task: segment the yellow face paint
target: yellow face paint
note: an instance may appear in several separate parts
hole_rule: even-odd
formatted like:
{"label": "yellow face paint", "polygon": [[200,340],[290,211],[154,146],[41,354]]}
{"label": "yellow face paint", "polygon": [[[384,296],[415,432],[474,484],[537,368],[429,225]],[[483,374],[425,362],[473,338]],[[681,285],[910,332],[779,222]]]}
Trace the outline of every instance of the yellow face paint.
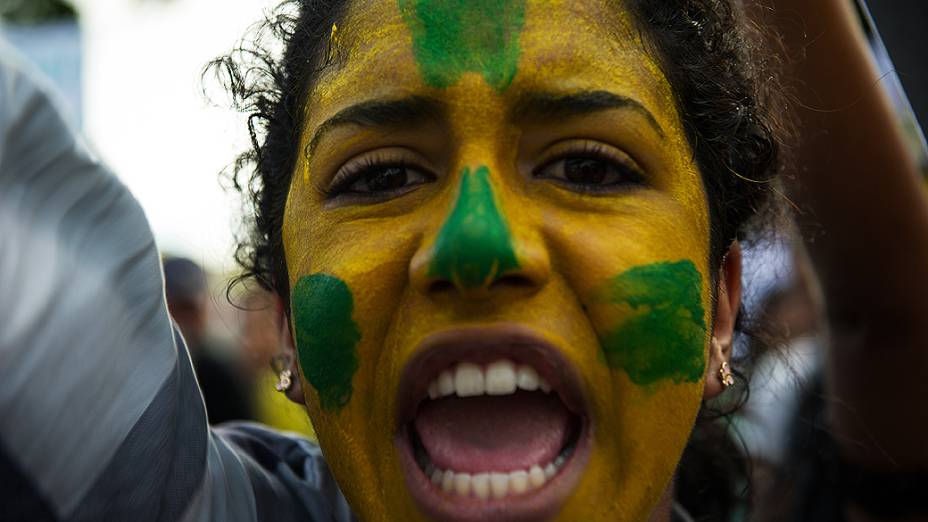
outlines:
{"label": "yellow face paint", "polygon": [[[405,433],[396,425],[405,366],[423,352],[422,341],[458,328],[521,328],[552,346],[577,378],[590,428],[589,455],[555,512],[560,520],[645,520],[669,484],[701,403],[710,316],[709,222],[706,197],[665,78],[644,50],[625,15],[604,1],[472,2],[467,5],[506,4],[512,24],[487,26],[474,11],[459,15],[453,37],[472,46],[469,53],[449,55],[450,68],[439,68],[444,36],[429,33],[428,18],[455,17],[454,2],[441,3],[446,12],[430,11],[430,1],[356,1],[338,26],[337,39],[346,61],[323,75],[309,93],[302,149],[310,151],[296,166],[285,212],[283,238],[295,313],[306,320],[294,324],[309,412],[330,467],[362,520],[423,520],[422,502],[410,491],[400,449]],[[341,328],[327,338],[309,331],[334,322]],[[311,310],[329,301],[339,306],[320,314]],[[331,375],[313,366],[322,364],[338,369]],[[479,214],[490,220],[470,223],[464,219]]]}

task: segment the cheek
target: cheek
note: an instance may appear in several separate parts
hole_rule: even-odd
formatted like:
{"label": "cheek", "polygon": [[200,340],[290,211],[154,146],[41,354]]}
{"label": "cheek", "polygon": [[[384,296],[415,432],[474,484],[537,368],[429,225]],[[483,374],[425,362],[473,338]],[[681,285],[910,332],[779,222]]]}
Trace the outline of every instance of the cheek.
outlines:
{"label": "cheek", "polygon": [[612,499],[603,512],[639,513],[643,518],[663,492],[674,472],[678,458],[685,446],[701,403],[709,320],[709,288],[706,280],[708,251],[707,235],[701,233],[700,221],[676,210],[676,206],[629,201],[622,216],[565,211],[548,220],[545,232],[565,283],[579,299],[598,341],[596,353],[581,354],[590,370],[596,448],[577,503],[579,517],[584,504]]}
{"label": "cheek", "polygon": [[700,218],[672,200],[659,195],[643,193],[619,202],[620,211],[609,214],[573,210],[547,216],[545,234],[565,282],[580,300],[601,345],[600,360],[613,369],[623,372],[635,385],[648,386],[664,381],[693,383],[700,379],[704,369],[709,305],[708,258],[708,240]]}
{"label": "cheek", "polygon": [[623,513],[622,519],[635,520],[646,520],[670,482],[691,433],[700,404],[701,388],[699,384],[675,384],[665,382],[646,387],[632,383],[623,372],[613,371],[612,382],[600,388],[611,390],[612,396],[600,399],[604,402],[594,430],[594,446],[588,471],[579,488],[575,514],[568,512],[564,520],[593,519],[583,506],[602,505],[603,520],[615,519],[615,513]]}
{"label": "cheek", "polygon": [[607,377],[592,386],[598,395],[593,400],[597,423],[595,435],[596,450],[591,464],[590,487],[605,489],[591,494],[591,498],[614,498],[615,512],[638,513],[643,519],[667,488],[688,439],[701,403],[705,362],[706,335],[702,279],[692,260],[684,259],[676,261],[653,261],[621,270],[618,274],[602,279],[589,299],[587,310],[598,339],[597,365],[605,368]]}
{"label": "cheek", "polygon": [[292,299],[291,307],[294,326],[296,346],[301,368],[306,379],[317,392],[321,409],[327,411],[338,411],[350,401],[352,394],[352,382],[358,367],[357,345],[361,338],[359,329],[353,318],[354,302],[353,294],[348,285],[336,276],[322,272],[301,276],[291,291]]}
{"label": "cheek", "polygon": [[308,408],[321,445],[326,449],[329,465],[352,504],[363,512],[376,513],[382,505],[392,502],[402,504],[404,514],[408,509],[406,494],[398,488],[402,481],[389,475],[389,470],[398,469],[397,464],[381,462],[385,455],[393,455],[391,438],[393,419],[387,400],[392,364],[384,349],[384,340],[408,281],[409,261],[414,252],[416,234],[407,231],[413,228],[394,219],[347,221],[329,220],[324,212],[293,209],[285,220],[284,238],[291,281],[293,325],[304,382]]}
{"label": "cheek", "polygon": [[322,223],[292,232],[301,239],[292,241],[293,247],[305,246],[303,251],[289,256],[301,261],[291,266],[294,324],[298,351],[305,375],[318,394],[322,411],[337,411],[359,397],[364,401],[376,380],[372,374],[382,353],[382,341],[392,319],[396,303],[407,283],[409,262],[414,250],[414,235],[405,233],[395,220],[366,220],[332,226]]}
{"label": "cheek", "polygon": [[653,262],[633,267],[607,280],[597,292],[594,299],[600,302],[606,316],[613,315],[620,316],[614,325],[605,324],[598,328],[605,362],[611,367],[625,372],[632,382],[641,386],[649,386],[664,381],[693,383],[700,380],[705,367],[704,351],[706,331],[702,301],[702,277],[691,260]]}

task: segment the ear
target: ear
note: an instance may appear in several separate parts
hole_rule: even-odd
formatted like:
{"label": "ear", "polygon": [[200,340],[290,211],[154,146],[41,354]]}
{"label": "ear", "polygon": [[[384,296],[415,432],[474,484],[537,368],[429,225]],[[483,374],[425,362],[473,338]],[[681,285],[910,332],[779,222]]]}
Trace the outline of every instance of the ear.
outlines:
{"label": "ear", "polygon": [[286,311],[286,305],[278,296],[275,300],[275,306],[278,314],[279,334],[281,349],[286,356],[285,360],[289,361],[289,368],[291,372],[291,386],[286,392],[286,396],[292,401],[299,404],[304,405],[305,401],[302,391],[302,377],[298,362],[298,358],[292,331],[289,324],[289,320]]}
{"label": "ear", "polygon": [[716,307],[705,382],[704,399],[710,399],[720,394],[724,389],[720,377],[719,371],[723,362],[730,362],[732,350],[735,323],[740,308],[741,298],[741,278],[742,260],[739,242],[734,241],[723,259],[718,273]]}

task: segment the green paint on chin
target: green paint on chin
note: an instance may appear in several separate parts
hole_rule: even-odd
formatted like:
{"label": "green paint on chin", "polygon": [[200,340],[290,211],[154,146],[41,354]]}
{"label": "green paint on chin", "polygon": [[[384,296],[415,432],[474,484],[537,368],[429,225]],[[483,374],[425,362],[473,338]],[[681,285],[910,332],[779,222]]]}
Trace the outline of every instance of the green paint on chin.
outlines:
{"label": "green paint on chin", "polygon": [[463,170],[459,195],[454,207],[439,233],[434,246],[434,256],[429,269],[429,277],[441,277],[465,288],[486,287],[502,274],[518,266],[506,221],[497,208],[489,178],[489,168],[482,166],[472,173],[468,167]]}
{"label": "green paint on chin", "polygon": [[307,380],[318,391],[322,410],[339,410],[349,402],[352,392],[352,379],[358,368],[356,346],[361,337],[358,327],[352,318],[353,296],[345,282],[334,276],[322,273],[300,277],[292,292],[292,311],[296,340],[296,346],[302,370]]}
{"label": "green paint on chin", "polygon": [[452,85],[466,72],[476,72],[482,74],[486,82],[498,92],[504,91],[511,83],[516,74],[520,52],[519,38],[524,22],[525,0],[398,0],[400,11],[412,34],[414,54],[425,83],[437,88],[446,88]]}
{"label": "green paint on chin", "polygon": [[606,361],[610,367],[624,370],[633,382],[640,385],[648,385],[663,380],[670,380],[676,383],[699,381],[705,369],[704,348],[706,328],[701,298],[702,277],[692,261],[685,260],[677,262],[665,262],[634,267],[611,279],[607,285],[607,300],[615,304],[627,304],[635,313],[616,329],[602,336],[601,341]]}

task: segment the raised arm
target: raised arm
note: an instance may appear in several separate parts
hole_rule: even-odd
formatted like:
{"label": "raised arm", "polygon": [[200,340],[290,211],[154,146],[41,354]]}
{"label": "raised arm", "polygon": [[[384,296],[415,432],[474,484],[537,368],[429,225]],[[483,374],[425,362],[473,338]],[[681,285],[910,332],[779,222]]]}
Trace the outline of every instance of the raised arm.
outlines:
{"label": "raised arm", "polygon": [[159,255],[141,208],[123,185],[94,159],[61,118],[42,83],[0,41],[0,297],[0,520],[204,520],[244,521],[289,519],[344,520],[350,515],[316,448],[254,427],[211,431],[207,426],[204,407],[183,341],[173,328],[166,309]]}
{"label": "raised arm", "polygon": [[877,472],[896,473],[928,469],[928,378],[928,324],[924,317],[928,307],[928,200],[915,163],[906,146],[882,80],[885,71],[877,70],[851,0],[766,0],[775,7],[757,12],[762,23],[773,24],[784,38],[794,83],[800,127],[793,198],[803,210],[799,221],[824,294],[830,336],[827,369],[831,427],[843,457],[850,465]]}

